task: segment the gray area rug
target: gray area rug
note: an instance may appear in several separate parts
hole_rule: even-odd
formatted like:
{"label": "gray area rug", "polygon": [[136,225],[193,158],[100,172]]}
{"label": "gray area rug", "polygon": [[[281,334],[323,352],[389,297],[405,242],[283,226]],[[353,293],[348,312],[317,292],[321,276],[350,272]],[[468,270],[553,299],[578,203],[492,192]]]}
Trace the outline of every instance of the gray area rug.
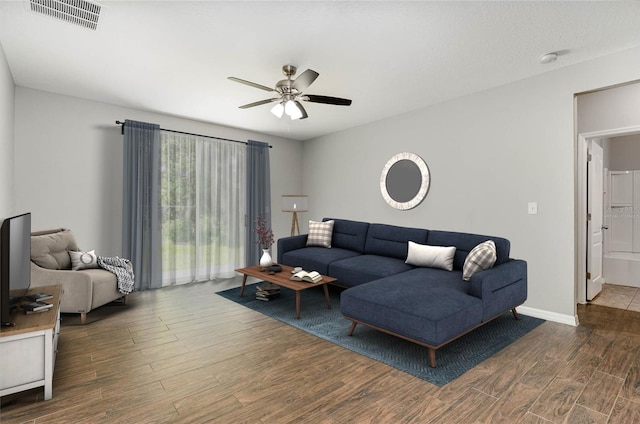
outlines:
{"label": "gray area rug", "polygon": [[522,315],[516,321],[510,311],[487,324],[437,350],[437,369],[430,368],[428,362],[428,353],[426,348],[393,336],[374,330],[362,325],[357,326],[353,336],[349,337],[348,333],[351,323],[341,315],[339,304],[340,288],[330,286],[332,310],[327,308],[322,288],[317,287],[301,291],[301,316],[299,320],[295,318],[295,292],[285,288],[281,289],[280,296],[267,302],[255,299],[256,284],[246,286],[244,298],[239,296],[240,288],[229,289],[216,294],[343,347],[388,365],[439,386],[443,386],[542,324],[544,320]]}

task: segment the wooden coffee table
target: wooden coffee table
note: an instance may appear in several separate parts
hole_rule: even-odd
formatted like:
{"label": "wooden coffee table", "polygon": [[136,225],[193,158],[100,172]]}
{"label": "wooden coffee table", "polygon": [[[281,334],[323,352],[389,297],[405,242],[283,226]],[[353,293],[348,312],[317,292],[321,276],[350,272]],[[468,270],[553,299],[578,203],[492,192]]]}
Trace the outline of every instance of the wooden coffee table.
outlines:
{"label": "wooden coffee table", "polygon": [[235,271],[243,274],[243,278],[240,295],[243,296],[247,277],[251,276],[276,285],[290,289],[295,291],[296,297],[296,318],[300,319],[300,303],[301,291],[313,287],[322,286],[324,291],[326,302],[329,309],[331,309],[330,299],[327,284],[337,281],[332,277],[322,275],[322,280],[317,283],[300,282],[290,280],[293,268],[285,265],[281,265],[282,271],[278,273],[272,274],[266,271],[262,271],[259,265],[237,269]]}

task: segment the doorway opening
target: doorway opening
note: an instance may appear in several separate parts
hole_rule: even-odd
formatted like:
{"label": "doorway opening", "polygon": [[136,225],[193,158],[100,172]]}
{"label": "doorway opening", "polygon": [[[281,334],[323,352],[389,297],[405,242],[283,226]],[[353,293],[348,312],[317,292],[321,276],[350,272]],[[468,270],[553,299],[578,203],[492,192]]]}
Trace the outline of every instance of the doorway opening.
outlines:
{"label": "doorway opening", "polygon": [[[630,167],[635,169],[636,164],[627,164],[613,163],[606,150],[600,164],[589,160],[593,146],[603,147],[621,137],[640,136],[640,126],[635,126],[581,134],[578,135],[577,156],[577,209],[576,226],[578,259],[577,260],[577,273],[576,302],[580,304],[593,303],[623,309],[640,310],[640,252],[634,254],[633,249],[640,249],[640,230],[636,231],[637,235],[636,247],[631,246],[634,236],[627,234],[631,228],[629,218],[633,219],[639,211],[640,199],[634,207],[633,199],[628,206],[617,197],[612,201],[612,176],[621,175],[623,170],[614,169],[613,175],[610,168]],[[598,251],[597,235],[600,229],[600,251]],[[633,280],[622,278],[625,274],[631,273]],[[594,175],[603,180],[594,183],[593,179]],[[615,210],[612,206],[625,208],[624,210]],[[625,259],[624,265],[618,261],[621,257]],[[637,281],[632,285],[627,281]],[[635,191],[640,192],[640,188],[636,187]],[[594,212],[593,207],[600,208]],[[640,178],[636,185],[640,186]],[[640,143],[635,147],[640,149]]]}

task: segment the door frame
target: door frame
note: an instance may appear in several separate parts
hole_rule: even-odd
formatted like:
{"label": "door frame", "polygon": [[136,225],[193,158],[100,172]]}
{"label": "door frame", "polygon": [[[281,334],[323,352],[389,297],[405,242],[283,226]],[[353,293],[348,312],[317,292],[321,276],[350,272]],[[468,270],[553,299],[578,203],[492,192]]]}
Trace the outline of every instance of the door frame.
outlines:
{"label": "door frame", "polygon": [[575,247],[576,256],[575,271],[576,280],[575,283],[575,300],[577,304],[582,304],[587,303],[586,296],[587,239],[587,160],[588,146],[590,141],[596,139],[609,138],[629,135],[640,134],[640,126],[626,127],[578,134],[576,150],[576,197],[575,232],[576,236]]}

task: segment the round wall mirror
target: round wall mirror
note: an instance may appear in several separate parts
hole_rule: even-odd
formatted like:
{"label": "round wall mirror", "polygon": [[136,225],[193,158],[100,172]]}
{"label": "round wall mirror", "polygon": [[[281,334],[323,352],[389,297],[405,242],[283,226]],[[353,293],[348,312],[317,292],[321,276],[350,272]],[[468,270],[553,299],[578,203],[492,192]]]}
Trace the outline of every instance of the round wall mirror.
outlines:
{"label": "round wall mirror", "polygon": [[418,156],[413,153],[404,152],[394,155],[386,164],[382,172],[380,180],[380,187],[383,197],[388,204],[396,209],[405,210],[411,209],[415,207],[423,201],[428,191],[430,183],[430,177],[428,168],[425,162]]}

